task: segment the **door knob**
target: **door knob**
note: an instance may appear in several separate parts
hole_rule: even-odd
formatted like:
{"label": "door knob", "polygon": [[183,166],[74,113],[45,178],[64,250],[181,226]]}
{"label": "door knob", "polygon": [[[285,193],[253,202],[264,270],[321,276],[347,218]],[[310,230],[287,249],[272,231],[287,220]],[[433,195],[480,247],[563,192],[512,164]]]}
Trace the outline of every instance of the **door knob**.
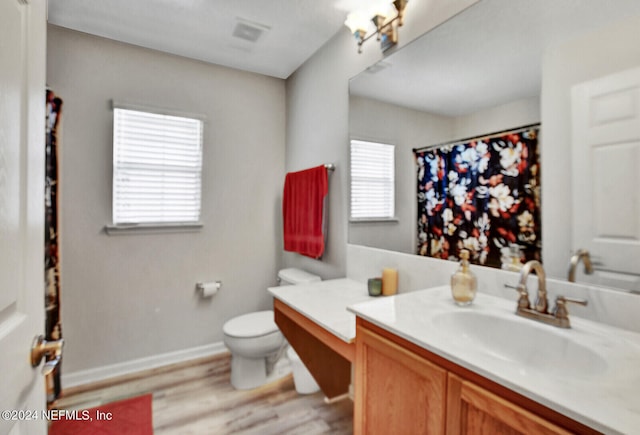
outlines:
{"label": "door knob", "polygon": [[62,350],[64,343],[63,339],[47,341],[43,335],[35,336],[31,349],[31,363],[32,367],[37,367],[45,355],[54,358],[51,360],[46,362],[42,369],[43,376],[51,373],[60,362],[62,354]]}

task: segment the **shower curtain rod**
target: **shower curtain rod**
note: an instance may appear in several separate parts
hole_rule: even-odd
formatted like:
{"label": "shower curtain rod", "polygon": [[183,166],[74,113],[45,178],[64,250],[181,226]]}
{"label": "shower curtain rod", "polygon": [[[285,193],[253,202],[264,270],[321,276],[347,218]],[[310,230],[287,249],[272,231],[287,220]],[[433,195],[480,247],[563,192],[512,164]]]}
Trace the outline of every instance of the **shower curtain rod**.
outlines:
{"label": "shower curtain rod", "polygon": [[418,148],[413,148],[414,153],[435,149],[447,146],[466,142],[475,139],[486,139],[509,133],[516,133],[527,130],[534,127],[538,127],[542,124],[538,123],[526,125],[523,126],[496,132],[464,138],[442,143],[438,144],[430,145]]}

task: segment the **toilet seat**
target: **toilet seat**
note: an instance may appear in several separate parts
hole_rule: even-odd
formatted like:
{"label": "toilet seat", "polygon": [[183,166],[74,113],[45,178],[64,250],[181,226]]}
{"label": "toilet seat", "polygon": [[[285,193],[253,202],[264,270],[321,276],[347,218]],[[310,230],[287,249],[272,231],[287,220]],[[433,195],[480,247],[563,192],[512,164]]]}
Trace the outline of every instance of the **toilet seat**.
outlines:
{"label": "toilet seat", "polygon": [[252,338],[259,337],[279,332],[279,330],[274,320],[274,312],[270,310],[265,311],[253,312],[230,319],[223,326],[223,333],[229,337],[240,338]]}

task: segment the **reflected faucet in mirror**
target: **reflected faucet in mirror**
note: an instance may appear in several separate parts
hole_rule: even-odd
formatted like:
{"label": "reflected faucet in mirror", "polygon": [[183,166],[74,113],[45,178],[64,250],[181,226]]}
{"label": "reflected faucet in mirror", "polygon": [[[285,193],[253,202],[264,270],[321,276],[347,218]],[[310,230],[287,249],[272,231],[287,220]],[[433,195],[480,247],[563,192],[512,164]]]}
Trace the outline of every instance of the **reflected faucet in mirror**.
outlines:
{"label": "reflected faucet in mirror", "polygon": [[[546,275],[543,267],[541,263],[535,260],[531,260],[525,264],[521,270],[519,284],[515,288],[518,292],[520,296],[515,314],[531,319],[562,328],[571,328],[566,305],[567,302],[574,303],[586,306],[587,302],[586,300],[570,298],[563,296],[558,296],[555,301],[555,306],[550,312],[548,309],[548,303],[546,287]],[[531,306],[529,299],[529,295],[526,284],[529,274],[534,271],[538,277],[538,290],[535,305]]]}
{"label": "reflected faucet in mirror", "polygon": [[578,263],[582,260],[584,264],[584,272],[587,274],[593,274],[593,268],[590,256],[589,251],[583,249],[579,249],[571,256],[568,274],[568,282],[575,282],[575,276],[576,270]]}

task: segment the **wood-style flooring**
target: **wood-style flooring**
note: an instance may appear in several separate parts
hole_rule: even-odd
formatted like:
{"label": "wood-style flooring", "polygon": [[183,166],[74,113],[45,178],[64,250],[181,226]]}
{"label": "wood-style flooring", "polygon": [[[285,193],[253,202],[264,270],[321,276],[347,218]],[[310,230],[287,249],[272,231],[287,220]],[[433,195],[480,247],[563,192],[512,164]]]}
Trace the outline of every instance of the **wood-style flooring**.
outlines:
{"label": "wood-style flooring", "polygon": [[212,435],[223,434],[305,434],[351,434],[353,423],[353,403],[348,399],[331,404],[325,403],[323,394],[300,395],[295,392],[292,375],[253,390],[237,391],[230,384],[230,354],[219,356],[152,370],[140,374],[130,375],[84,387],[77,387],[65,390],[53,407],[60,409],[82,409],[151,392],[153,396],[153,425],[155,435],[194,434]]}

